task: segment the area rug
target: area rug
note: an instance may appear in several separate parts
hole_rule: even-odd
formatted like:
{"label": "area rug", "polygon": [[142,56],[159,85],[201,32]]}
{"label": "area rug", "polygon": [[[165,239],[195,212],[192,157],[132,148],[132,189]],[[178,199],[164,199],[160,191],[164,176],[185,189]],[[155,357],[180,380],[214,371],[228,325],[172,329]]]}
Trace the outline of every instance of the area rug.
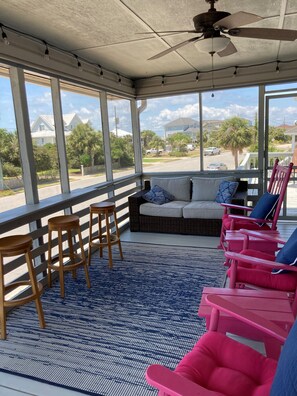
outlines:
{"label": "area rug", "polygon": [[8,335],[6,341],[0,341],[0,370],[75,390],[91,395],[115,396],[119,395],[140,396],[153,395],[157,393],[145,382],[145,370],[149,364],[159,363],[173,369],[181,358],[205,331],[204,320],[198,317],[197,312],[203,287],[208,286],[221,287],[224,281],[225,273],[223,253],[215,249],[210,249],[155,245],[123,242],[124,261],[120,260],[117,248],[113,247],[113,269],[109,271],[106,251],[102,260],[97,253],[93,253],[90,271],[92,288],[87,290],[83,270],[78,270],[77,279],[73,279],[70,273],[65,276],[65,299],[60,299],[60,291],[58,282],[50,289],[45,289],[42,300],[46,323],[46,329],[40,329],[34,303],[30,303],[15,310],[8,315],[7,325]]}

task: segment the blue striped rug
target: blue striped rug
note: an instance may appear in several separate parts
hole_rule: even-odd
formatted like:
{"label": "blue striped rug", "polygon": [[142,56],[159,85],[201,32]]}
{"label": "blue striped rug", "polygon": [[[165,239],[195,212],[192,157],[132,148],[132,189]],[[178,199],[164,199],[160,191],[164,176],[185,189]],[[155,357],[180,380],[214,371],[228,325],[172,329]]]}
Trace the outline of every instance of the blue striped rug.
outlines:
{"label": "blue striped rug", "polygon": [[58,282],[52,289],[45,289],[42,300],[47,327],[43,331],[39,326],[34,302],[10,312],[7,323],[8,336],[6,341],[0,341],[1,360],[0,365],[1,370],[83,392],[90,395],[127,396],[147,396],[157,394],[147,383],[144,376],[147,365],[154,363],[162,363],[172,369],[205,331],[204,321],[197,316],[197,311],[204,286],[222,286],[224,279],[223,253],[214,249],[207,249],[131,243],[122,243],[125,261],[120,260],[116,246],[114,250],[114,269],[109,271],[106,252],[103,259],[99,259],[98,253],[93,254],[90,272],[92,288],[87,290],[83,270],[78,271],[77,280],[73,280],[70,273],[66,275],[65,284],[66,288],[64,301],[60,298]]}

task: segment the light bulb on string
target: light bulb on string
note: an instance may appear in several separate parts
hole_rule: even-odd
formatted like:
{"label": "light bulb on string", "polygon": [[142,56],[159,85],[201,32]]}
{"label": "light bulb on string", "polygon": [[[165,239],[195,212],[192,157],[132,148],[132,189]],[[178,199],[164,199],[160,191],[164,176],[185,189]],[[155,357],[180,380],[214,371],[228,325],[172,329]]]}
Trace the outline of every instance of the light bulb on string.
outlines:
{"label": "light bulb on string", "polygon": [[46,60],[50,60],[49,51],[48,44],[44,41],[45,48],[44,55],[44,59]]}
{"label": "light bulb on string", "polygon": [[122,85],[122,81],[121,77],[119,73],[117,73],[118,79],[118,85],[122,86],[120,85]]}
{"label": "light bulb on string", "polygon": [[233,77],[234,79],[237,75],[237,71],[238,67],[236,65],[235,68],[233,75]]}
{"label": "light bulb on string", "polygon": [[77,55],[74,55],[75,58],[77,62],[77,66],[79,71],[82,72],[83,70],[81,62],[79,60]]}
{"label": "light bulb on string", "polygon": [[197,71],[196,76],[196,83],[200,82],[199,81],[199,71]]}
{"label": "light bulb on string", "polygon": [[276,70],[275,69],[276,73],[278,73],[280,72],[279,64],[279,61],[277,61]]}
{"label": "light bulb on string", "polygon": [[98,65],[100,78],[103,79],[104,79],[104,75],[103,70],[101,65]]}
{"label": "light bulb on string", "polygon": [[5,45],[9,45],[10,43],[8,39],[7,35],[4,31],[3,29],[3,25],[1,25],[1,33],[2,31],[1,35]]}

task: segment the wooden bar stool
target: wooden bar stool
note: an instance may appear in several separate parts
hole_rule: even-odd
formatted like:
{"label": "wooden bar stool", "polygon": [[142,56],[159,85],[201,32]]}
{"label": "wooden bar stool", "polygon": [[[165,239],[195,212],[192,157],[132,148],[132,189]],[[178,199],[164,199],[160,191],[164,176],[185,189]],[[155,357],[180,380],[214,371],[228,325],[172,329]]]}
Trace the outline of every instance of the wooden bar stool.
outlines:
{"label": "wooden bar stool", "polygon": [[[45,322],[40,297],[42,289],[42,284],[36,280],[36,276],[32,261],[32,256],[31,251],[33,240],[29,235],[13,235],[11,236],[0,238],[0,310],[1,332],[1,339],[6,339],[6,315],[5,308],[19,306],[31,301],[35,300],[36,308],[38,315],[40,326],[41,328],[45,328]],[[4,257],[11,257],[19,255],[25,255],[29,278],[29,280],[13,282],[7,285],[4,284]],[[32,290],[31,294],[24,297],[8,300],[5,299],[5,295],[22,286],[31,286]]]}
{"label": "wooden bar stool", "polygon": [[[103,255],[103,248],[108,246],[109,264],[110,270],[113,266],[112,259],[112,245],[118,244],[121,259],[123,259],[123,255],[121,246],[120,237],[117,220],[115,204],[112,202],[105,202],[97,203],[90,205],[89,237],[88,260],[88,265],[90,265],[91,255],[91,248],[95,247],[99,248],[100,257],[104,256]],[[93,222],[93,215],[98,215],[98,231],[97,235],[93,236],[92,234]],[[112,233],[109,217],[113,215],[115,228],[115,233]],[[102,221],[105,220],[106,226],[106,231],[104,234],[102,228]]]}
{"label": "wooden bar stool", "polygon": [[[72,271],[73,278],[76,278],[76,269],[81,266],[84,267],[86,279],[87,287],[91,287],[82,239],[79,220],[79,217],[75,215],[64,215],[55,217],[48,220],[48,233],[49,231],[48,240],[48,284],[50,288],[52,284],[51,271],[59,271],[60,291],[61,296],[63,299],[65,294],[64,281],[64,271]],[[58,232],[58,255],[52,257],[52,232]],[[74,251],[73,240],[74,234],[78,235],[80,254]],[[63,231],[67,232],[68,250],[63,252]]]}

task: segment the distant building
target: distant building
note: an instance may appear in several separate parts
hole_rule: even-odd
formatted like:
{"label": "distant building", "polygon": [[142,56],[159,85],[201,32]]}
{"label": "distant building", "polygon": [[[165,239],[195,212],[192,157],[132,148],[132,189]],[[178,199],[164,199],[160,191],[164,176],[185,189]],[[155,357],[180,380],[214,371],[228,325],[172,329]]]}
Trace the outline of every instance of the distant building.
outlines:
{"label": "distant building", "polygon": [[175,133],[181,132],[183,133],[187,133],[187,129],[188,131],[191,127],[190,134],[192,138],[193,130],[194,127],[194,130],[198,130],[199,126],[199,122],[198,121],[191,118],[179,118],[175,120],[168,123],[164,125],[165,131],[165,138]]}
{"label": "distant building", "polygon": [[[165,131],[165,138],[175,133],[181,132],[189,135],[194,142],[196,140],[197,136],[200,132],[200,128],[199,121],[191,118],[179,118],[175,120],[168,123],[164,125]],[[204,133],[205,132],[208,134],[215,130],[219,129],[224,121],[225,120],[205,120],[202,125]]]}
{"label": "distant building", "polygon": [[[38,146],[42,146],[48,143],[54,144],[56,141],[55,130],[54,119],[53,115],[41,115],[31,124],[31,134],[33,143]],[[68,136],[75,127],[79,124],[83,123],[87,123],[89,121],[83,121],[77,114],[73,113],[74,114],[67,114],[63,115],[64,128],[65,136]]]}
{"label": "distant building", "polygon": [[114,128],[114,129],[110,131],[110,132],[114,134],[118,137],[132,136],[132,133],[118,128]]}

